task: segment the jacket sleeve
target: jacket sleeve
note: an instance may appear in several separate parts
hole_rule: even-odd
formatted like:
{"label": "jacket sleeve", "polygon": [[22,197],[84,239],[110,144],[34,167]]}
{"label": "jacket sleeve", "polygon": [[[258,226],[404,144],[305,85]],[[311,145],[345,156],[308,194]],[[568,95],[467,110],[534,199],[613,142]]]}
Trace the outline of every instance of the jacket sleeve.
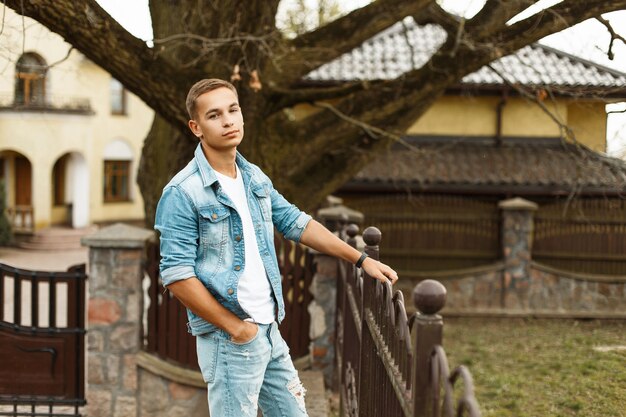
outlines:
{"label": "jacket sleeve", "polygon": [[281,233],[288,239],[299,242],[302,235],[312,217],[306,213],[300,210],[294,205],[289,202],[275,189],[270,180],[270,193],[272,212],[272,221],[277,230]]}
{"label": "jacket sleeve", "polygon": [[160,251],[161,255],[160,268],[160,274],[164,287],[175,282],[196,276],[195,268],[198,245],[198,213],[188,196],[176,186],[170,186],[164,190],[157,207],[155,219],[155,228],[160,234]]}

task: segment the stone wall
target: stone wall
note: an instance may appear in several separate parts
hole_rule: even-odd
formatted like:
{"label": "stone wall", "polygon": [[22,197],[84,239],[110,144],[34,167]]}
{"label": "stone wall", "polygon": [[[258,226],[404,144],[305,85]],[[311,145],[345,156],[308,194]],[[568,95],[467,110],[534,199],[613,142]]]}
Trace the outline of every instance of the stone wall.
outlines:
{"label": "stone wall", "polygon": [[87,415],[101,417],[178,417],[206,417],[208,413],[206,389],[199,372],[181,370],[147,354],[141,350],[143,302],[142,282],[144,277],[145,242],[154,235],[151,231],[121,224],[117,224],[100,230],[95,234],[83,239],[83,244],[89,247],[89,284],[87,334],[87,406],[85,411]]}
{"label": "stone wall", "polygon": [[200,388],[187,384],[176,382],[166,377],[154,373],[140,367],[138,371],[139,373],[139,416],[144,417],[207,417],[209,414],[207,400],[207,392],[206,387]]}
{"label": "stone wall", "polygon": [[143,275],[144,240],[152,234],[144,230],[122,225],[116,225],[101,230],[95,234],[83,239],[83,244],[90,246],[89,259],[89,284],[87,332],[87,414],[94,416],[111,416],[118,417],[139,416],[136,393],[138,386],[136,355],[139,351],[140,343],[143,296],[141,289],[141,279]]}
{"label": "stone wall", "polygon": [[531,268],[531,283],[526,308],[533,310],[542,310],[546,309],[567,312],[573,312],[583,315],[587,313],[603,314],[626,313],[626,277],[610,277],[575,274],[557,270],[534,262]]}
{"label": "stone wall", "polygon": [[529,277],[523,280],[507,280],[505,264],[501,263],[471,269],[423,274],[412,280],[401,280],[397,286],[405,293],[405,299],[410,296],[414,287],[419,281],[430,278],[440,281],[447,288],[447,302],[442,314],[447,315],[510,315],[589,318],[626,318],[626,277],[611,277],[573,273],[552,268],[532,261],[529,265]]}

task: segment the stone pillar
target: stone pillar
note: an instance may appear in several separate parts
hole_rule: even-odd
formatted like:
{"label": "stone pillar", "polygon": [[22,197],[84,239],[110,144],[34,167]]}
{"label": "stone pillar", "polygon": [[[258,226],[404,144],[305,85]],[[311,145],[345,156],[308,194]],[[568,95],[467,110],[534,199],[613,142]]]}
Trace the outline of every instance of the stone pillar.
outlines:
{"label": "stone pillar", "polygon": [[[336,385],[334,368],[335,358],[335,332],[337,293],[338,262],[336,258],[319,253],[315,253],[314,262],[316,269],[310,289],[314,299],[308,307],[311,318],[310,332],[311,344],[310,348],[312,369],[323,371],[325,385],[330,388]],[[363,214],[342,205],[340,199],[333,197],[330,207],[320,209],[317,214],[318,219],[330,230],[341,236],[342,229],[348,223],[361,223],[363,219]]]}
{"label": "stone pillar", "polygon": [[530,269],[534,223],[534,213],[538,208],[537,204],[521,198],[515,198],[499,202],[499,207],[502,211],[502,244],[505,267],[502,285],[501,308],[521,310],[528,308],[528,293],[530,286]]}
{"label": "stone pillar", "polygon": [[144,274],[145,241],[154,236],[152,231],[118,223],[112,226],[104,228],[94,234],[82,239],[82,244],[89,247],[89,286],[87,332],[88,347],[87,356],[87,415],[93,416],[134,417],[139,416],[138,398],[137,391],[138,385],[136,357],[141,345],[141,322],[143,305],[142,281]]}

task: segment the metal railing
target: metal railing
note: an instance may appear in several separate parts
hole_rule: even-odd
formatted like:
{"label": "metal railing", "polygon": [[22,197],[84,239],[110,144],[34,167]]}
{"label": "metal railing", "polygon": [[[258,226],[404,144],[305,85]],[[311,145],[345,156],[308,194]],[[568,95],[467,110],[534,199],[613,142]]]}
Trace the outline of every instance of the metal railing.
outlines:
{"label": "metal railing", "polygon": [[93,112],[89,98],[55,95],[32,96],[27,100],[23,97],[17,96],[10,93],[0,93],[0,110],[21,111],[40,111],[66,113],[79,114],[92,114]]}
{"label": "metal railing", "polygon": [[[461,416],[480,417],[480,411],[473,392],[473,382],[468,370],[462,365],[450,373],[448,363],[442,344],[443,320],[437,313],[445,305],[446,291],[442,284],[433,280],[422,281],[415,288],[413,296],[418,312],[408,318],[402,292],[393,290],[390,283],[383,283],[370,277],[362,270],[347,262],[341,262],[338,286],[337,319],[337,356],[340,385],[341,415],[345,417],[366,417],[393,416],[418,417]],[[365,251],[373,259],[379,259],[379,244],[382,236],[378,229],[370,227],[362,234],[366,244]],[[347,242],[356,248],[357,225],[351,225],[346,228]],[[454,387],[461,380],[463,387],[463,394],[455,394]],[[459,398],[455,408],[455,398]]]}

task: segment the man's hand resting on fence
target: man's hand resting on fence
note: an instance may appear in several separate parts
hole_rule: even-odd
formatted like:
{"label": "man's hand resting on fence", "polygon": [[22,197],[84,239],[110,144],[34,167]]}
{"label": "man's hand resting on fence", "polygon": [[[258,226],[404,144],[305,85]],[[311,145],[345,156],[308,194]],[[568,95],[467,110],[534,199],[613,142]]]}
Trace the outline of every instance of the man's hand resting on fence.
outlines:
{"label": "man's hand resting on fence", "polygon": [[362,262],[362,267],[367,274],[373,278],[377,279],[384,283],[386,281],[390,281],[392,285],[396,283],[398,279],[397,273],[391,268],[385,264],[369,257]]}
{"label": "man's hand resting on fence", "polygon": [[[336,257],[355,264],[362,254],[359,251],[346,243],[315,220],[311,220],[307,225],[300,239],[301,243],[320,252]],[[390,267],[374,259],[366,257],[361,266],[368,275],[383,282],[388,281],[394,284],[398,279],[397,273]]]}

